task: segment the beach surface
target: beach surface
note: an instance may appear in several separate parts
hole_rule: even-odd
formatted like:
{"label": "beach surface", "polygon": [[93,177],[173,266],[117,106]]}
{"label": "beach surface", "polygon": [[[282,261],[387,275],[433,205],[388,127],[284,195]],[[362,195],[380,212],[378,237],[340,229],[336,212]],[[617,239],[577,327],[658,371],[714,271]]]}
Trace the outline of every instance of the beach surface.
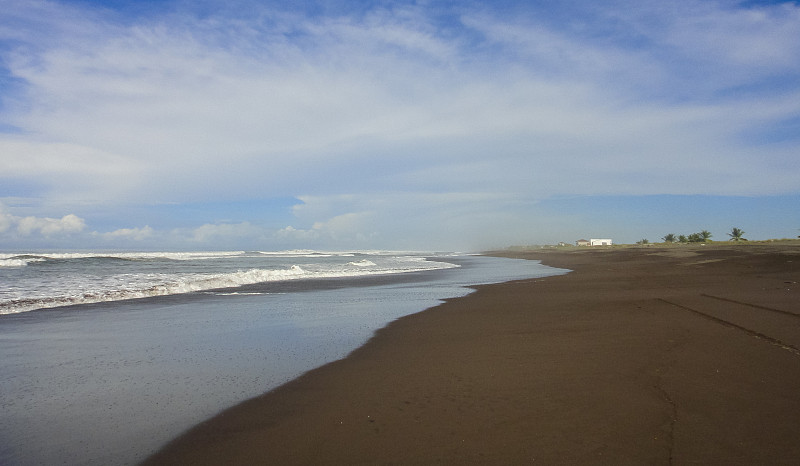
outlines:
{"label": "beach surface", "polygon": [[493,254],[541,260],[544,264],[574,270],[565,275],[480,286],[470,295],[394,321],[346,358],[320,367],[264,395],[242,403],[193,428],[147,460],[146,464],[759,464],[796,464],[800,453],[800,244],[791,242],[767,244],[721,244],[663,247],[537,249],[499,252]]}

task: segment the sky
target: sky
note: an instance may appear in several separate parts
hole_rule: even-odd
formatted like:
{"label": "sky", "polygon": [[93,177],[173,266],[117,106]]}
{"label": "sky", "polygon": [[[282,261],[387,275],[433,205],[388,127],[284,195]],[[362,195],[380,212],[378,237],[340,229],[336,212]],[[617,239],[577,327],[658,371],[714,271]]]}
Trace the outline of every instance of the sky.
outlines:
{"label": "sky", "polygon": [[723,241],[736,226],[751,240],[800,236],[800,4],[796,2],[713,0],[609,0],[443,2],[439,1],[71,0],[0,0],[0,250],[345,250],[366,249],[476,251],[513,245],[571,243],[582,238],[611,238],[621,244],[707,230]]}

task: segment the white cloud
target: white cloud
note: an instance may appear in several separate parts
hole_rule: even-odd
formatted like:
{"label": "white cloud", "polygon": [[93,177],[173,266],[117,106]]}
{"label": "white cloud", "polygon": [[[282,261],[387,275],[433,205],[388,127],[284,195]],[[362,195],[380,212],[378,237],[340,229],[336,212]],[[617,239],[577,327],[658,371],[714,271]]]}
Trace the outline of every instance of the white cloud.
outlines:
{"label": "white cloud", "polygon": [[[0,59],[26,91],[6,100],[0,117],[22,132],[0,136],[0,176],[30,187],[41,203],[77,212],[70,205],[155,204],[301,196],[307,203],[294,209],[299,223],[279,231],[251,223],[211,223],[174,234],[209,244],[222,238],[322,241],[349,238],[374,240],[387,230],[430,236],[444,217],[460,228],[496,222],[508,230],[528,226],[509,205],[510,199],[534,200],[561,194],[768,194],[797,192],[797,139],[767,145],[772,129],[800,113],[800,91],[796,84],[800,60],[800,7],[790,4],[742,9],[729,2],[647,2],[584,3],[567,22],[549,11],[509,16],[478,6],[448,6],[446,21],[433,4],[376,7],[353,15],[308,17],[255,6],[248,17],[198,16],[185,11],[121,21],[111,13],[51,2],[16,2],[0,15],[0,36],[16,46],[0,52]],[[106,233],[106,238],[155,238],[159,232],[145,227]],[[0,230],[12,228],[0,213]],[[29,231],[45,231],[32,220]],[[399,219],[420,222],[408,227]]]}
{"label": "white cloud", "polygon": [[319,231],[312,229],[305,230],[296,228],[290,225],[275,232],[275,237],[281,241],[301,241],[305,242],[307,241],[319,239]]}
{"label": "white cloud", "polygon": [[312,225],[309,229],[299,229],[292,226],[288,226],[275,232],[275,238],[281,241],[301,241],[321,244],[338,245],[346,248],[348,244],[359,244],[363,245],[370,242],[378,236],[375,225],[372,220],[374,216],[371,212],[348,212],[340,214],[332,214],[336,210],[331,210],[327,200],[322,199],[314,200],[307,198],[308,203],[295,207],[295,212],[300,220],[307,223],[311,221]]}
{"label": "white cloud", "polygon": [[0,233],[16,235],[23,237],[38,235],[49,238],[50,237],[73,234],[83,231],[86,227],[85,220],[73,214],[67,214],[60,218],[41,217],[33,216],[21,216],[13,215],[5,204],[0,201]]}
{"label": "white cloud", "polygon": [[127,193],[140,187],[142,168],[140,162],[91,147],[72,143],[54,143],[31,140],[24,140],[18,135],[6,136],[0,135],[0,177],[35,180],[40,184],[46,184],[53,195],[55,203],[63,203],[67,201],[90,201],[98,203],[106,199],[113,199],[119,197],[120,193]]}
{"label": "white cloud", "polygon": [[754,72],[769,73],[787,68],[797,70],[800,66],[796,59],[800,51],[800,30],[796,27],[800,21],[800,11],[795,4],[788,2],[769,8],[704,8],[699,14],[684,10],[667,29],[668,36],[663,39],[700,59],[716,64],[743,65]]}
{"label": "white cloud", "polygon": [[149,226],[145,226],[140,228],[124,228],[101,234],[104,238],[113,240],[120,239],[129,239],[137,241],[142,241],[153,237],[155,232],[154,229]]}
{"label": "white cloud", "polygon": [[251,239],[262,234],[262,229],[252,225],[248,222],[244,222],[236,224],[229,224],[225,223],[219,224],[205,224],[192,230],[190,240],[199,243],[212,243],[219,240],[223,240],[228,241],[232,239]]}
{"label": "white cloud", "polygon": [[38,233],[46,237],[57,235],[81,232],[85,227],[85,221],[81,218],[73,214],[68,214],[60,219],[48,218],[46,217],[42,218],[30,216],[19,218],[14,218],[17,228],[17,232],[23,236],[27,236]]}
{"label": "white cloud", "polygon": [[315,222],[313,228],[318,231],[327,236],[334,241],[340,241],[351,242],[355,244],[360,244],[373,238],[378,234],[374,230],[375,226],[372,221],[374,215],[370,212],[349,212],[344,214],[334,216],[327,220]]}
{"label": "white cloud", "polygon": [[646,3],[624,0],[615,4],[596,4],[593,9],[598,10],[607,23],[618,25],[617,35],[634,38],[641,45],[640,50],[659,61],[658,67],[671,76],[664,83],[670,86],[663,95],[674,98],[729,98],[752,86],[774,85],[776,81],[788,78],[796,81],[800,66],[800,27],[800,8],[793,2],[744,6],[742,2],[725,0],[716,2],[697,1],[659,2]]}
{"label": "white cloud", "polygon": [[[745,122],[753,101],[731,102],[715,114],[683,124],[673,116],[691,117],[692,105],[669,108],[625,101],[631,90],[642,86],[629,78],[612,82],[624,72],[643,78],[643,69],[668,73],[667,64],[656,64],[639,52],[590,43],[580,37],[569,37],[545,24],[508,23],[488,15],[464,17],[465,24],[503,46],[501,54],[467,63],[460,42],[436,35],[431,20],[418,11],[400,12],[376,11],[364,19],[334,18],[286,24],[278,17],[279,26],[304,37],[302,46],[287,43],[284,36],[267,34],[254,22],[232,47],[225,47],[227,38],[202,21],[183,20],[177,28],[160,22],[123,26],[95,23],[92,30],[109,38],[99,42],[94,35],[72,36],[68,47],[47,49],[34,64],[17,58],[11,69],[31,85],[32,111],[18,115],[15,124],[47,135],[49,139],[76,141],[53,146],[30,141],[36,152],[33,166],[72,167],[72,172],[102,172],[102,176],[80,178],[79,186],[101,185],[83,197],[135,196],[144,200],[197,198],[206,189],[194,180],[214,181],[216,193],[239,195],[255,190],[266,195],[315,191],[302,185],[307,178],[316,181],[345,167],[373,174],[398,151],[416,152],[407,169],[421,172],[431,166],[461,168],[466,160],[504,158],[513,164],[536,165],[543,175],[542,191],[569,188],[560,180],[597,158],[598,147],[606,163],[625,171],[631,159],[648,168],[658,167],[661,154],[642,153],[642,147],[676,146],[671,157],[695,157],[677,141],[714,140],[703,149],[713,157],[731,152],[722,141],[730,138],[731,115]],[[595,171],[581,186],[588,191],[605,191],[612,180]],[[754,150],[729,165],[752,179]],[[528,66],[507,57],[509,51],[537,58]],[[758,178],[762,190],[774,191],[771,173]],[[692,183],[689,189],[714,192],[717,183]],[[360,189],[361,176],[347,180],[356,186],[335,187],[340,193]],[[133,179],[147,190],[113,190],[116,185],[130,186]],[[688,189],[683,182],[662,187],[667,191]],[[499,67],[503,74],[487,75],[484,66]],[[31,153],[30,149],[11,146],[6,153]],[[248,40],[263,41],[261,52],[255,52]],[[472,173],[471,184],[479,183],[485,172]],[[786,109],[779,118],[797,112],[798,105]],[[488,175],[502,176],[503,167],[497,166]],[[29,173],[13,167],[17,176],[33,176]],[[641,192],[653,188],[649,183],[639,183]],[[548,162],[559,158],[563,171]],[[784,18],[775,28],[786,29]]]}
{"label": "white cloud", "polygon": [[14,217],[6,211],[6,208],[2,202],[0,202],[0,233],[3,233],[11,229],[16,222]]}

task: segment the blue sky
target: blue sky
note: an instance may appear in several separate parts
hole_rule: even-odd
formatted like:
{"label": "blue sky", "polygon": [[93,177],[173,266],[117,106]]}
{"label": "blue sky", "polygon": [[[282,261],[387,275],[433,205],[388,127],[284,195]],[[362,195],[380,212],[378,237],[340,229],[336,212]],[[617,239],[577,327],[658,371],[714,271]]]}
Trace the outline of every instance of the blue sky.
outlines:
{"label": "blue sky", "polygon": [[106,0],[0,2],[0,250],[73,249],[377,249],[468,250],[603,237],[626,243],[707,229],[720,241],[735,225],[751,239],[797,237],[800,225],[800,7],[796,2],[682,1],[437,2]]}

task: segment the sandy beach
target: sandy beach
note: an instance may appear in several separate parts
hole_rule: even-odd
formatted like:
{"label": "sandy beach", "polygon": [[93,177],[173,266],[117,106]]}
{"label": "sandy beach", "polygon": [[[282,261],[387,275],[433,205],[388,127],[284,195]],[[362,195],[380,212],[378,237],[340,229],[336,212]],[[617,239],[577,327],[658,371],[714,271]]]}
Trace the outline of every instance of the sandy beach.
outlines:
{"label": "sandy beach", "polygon": [[473,294],[394,321],[345,359],[330,363],[264,395],[241,404],[195,427],[148,460],[145,464],[759,464],[796,464],[800,451],[800,244],[790,242],[769,244],[721,244],[663,247],[537,249],[494,253],[505,256],[541,260],[544,264],[574,270],[566,275],[481,286]]}

